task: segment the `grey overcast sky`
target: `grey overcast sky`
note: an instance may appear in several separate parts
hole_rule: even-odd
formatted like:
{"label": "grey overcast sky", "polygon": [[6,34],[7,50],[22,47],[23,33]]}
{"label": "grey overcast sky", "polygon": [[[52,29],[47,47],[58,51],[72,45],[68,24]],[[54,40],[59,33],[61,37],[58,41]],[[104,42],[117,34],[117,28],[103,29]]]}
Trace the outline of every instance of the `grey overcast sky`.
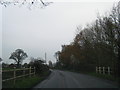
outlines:
{"label": "grey overcast sky", "polygon": [[[1,36],[2,35],[2,39],[0,40],[2,44],[2,55],[1,55],[4,61],[4,62],[9,63],[14,62],[14,60],[10,60],[8,59],[11,53],[17,49],[20,48],[24,50],[28,55],[30,57],[40,57],[44,59],[44,55],[46,51],[47,55],[47,61],[51,60],[51,61],[55,62],[54,53],[59,50],[61,50],[61,45],[68,44],[73,41],[73,39],[75,35],[76,27],[80,25],[84,27],[87,23],[91,23],[92,22],[96,19],[98,11],[102,16],[106,11],[109,11],[112,7],[114,2],[112,1],[110,2],[55,2],[47,7],[42,9],[37,8],[30,10],[24,6],[19,8],[20,7],[14,6],[8,6],[7,8],[3,7],[2,8],[2,17],[0,14],[0,18],[2,21],[0,22],[2,33],[0,32]],[[30,60],[26,60],[27,63]]]}

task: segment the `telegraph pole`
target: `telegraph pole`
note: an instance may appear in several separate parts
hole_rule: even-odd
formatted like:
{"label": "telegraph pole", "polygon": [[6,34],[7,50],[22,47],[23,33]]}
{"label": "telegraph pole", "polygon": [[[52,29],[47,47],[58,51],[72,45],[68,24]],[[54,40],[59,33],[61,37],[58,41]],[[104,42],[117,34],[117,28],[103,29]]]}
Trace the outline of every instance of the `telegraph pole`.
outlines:
{"label": "telegraph pole", "polygon": [[[118,16],[119,24],[120,24],[120,0],[118,3]],[[119,25],[119,29],[120,29],[120,25]]]}
{"label": "telegraph pole", "polygon": [[47,63],[47,55],[45,51],[45,63]]}

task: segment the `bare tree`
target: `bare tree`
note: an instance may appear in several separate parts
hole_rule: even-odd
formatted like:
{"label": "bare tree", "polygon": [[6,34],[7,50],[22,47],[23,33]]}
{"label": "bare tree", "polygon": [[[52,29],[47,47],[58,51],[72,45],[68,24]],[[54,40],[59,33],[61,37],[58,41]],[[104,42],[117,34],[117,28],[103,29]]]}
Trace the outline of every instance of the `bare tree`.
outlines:
{"label": "bare tree", "polygon": [[53,2],[46,2],[42,0],[0,0],[0,4],[6,7],[10,5],[19,5],[17,6],[27,5],[27,6],[30,10],[32,6],[38,6],[36,7],[40,6],[42,8],[47,6]]}
{"label": "bare tree", "polygon": [[15,49],[15,53],[14,51],[9,58],[10,59],[16,60],[14,61],[17,63],[17,67],[20,67],[20,65],[25,58],[28,57],[26,53],[21,49],[17,49],[16,51]]}

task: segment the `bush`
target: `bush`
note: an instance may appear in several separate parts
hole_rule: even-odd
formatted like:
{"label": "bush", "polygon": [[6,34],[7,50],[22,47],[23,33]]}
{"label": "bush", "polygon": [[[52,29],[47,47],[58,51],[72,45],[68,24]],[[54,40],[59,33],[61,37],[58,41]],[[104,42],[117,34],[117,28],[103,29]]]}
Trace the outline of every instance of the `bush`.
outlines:
{"label": "bush", "polygon": [[35,60],[35,61],[30,63],[30,66],[35,67],[36,74],[42,74],[44,72],[49,71],[49,67],[47,65],[46,66],[42,60]]}

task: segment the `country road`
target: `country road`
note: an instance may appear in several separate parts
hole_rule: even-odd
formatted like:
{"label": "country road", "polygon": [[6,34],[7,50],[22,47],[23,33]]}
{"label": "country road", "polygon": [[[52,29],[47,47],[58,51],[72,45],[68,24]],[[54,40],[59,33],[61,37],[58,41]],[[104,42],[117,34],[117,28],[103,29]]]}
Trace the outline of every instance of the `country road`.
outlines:
{"label": "country road", "polygon": [[35,88],[117,88],[117,85],[114,85],[111,81],[100,79],[99,78],[87,75],[76,73],[65,71],[56,70],[52,70],[52,72],[50,76],[45,80],[34,87]]}

